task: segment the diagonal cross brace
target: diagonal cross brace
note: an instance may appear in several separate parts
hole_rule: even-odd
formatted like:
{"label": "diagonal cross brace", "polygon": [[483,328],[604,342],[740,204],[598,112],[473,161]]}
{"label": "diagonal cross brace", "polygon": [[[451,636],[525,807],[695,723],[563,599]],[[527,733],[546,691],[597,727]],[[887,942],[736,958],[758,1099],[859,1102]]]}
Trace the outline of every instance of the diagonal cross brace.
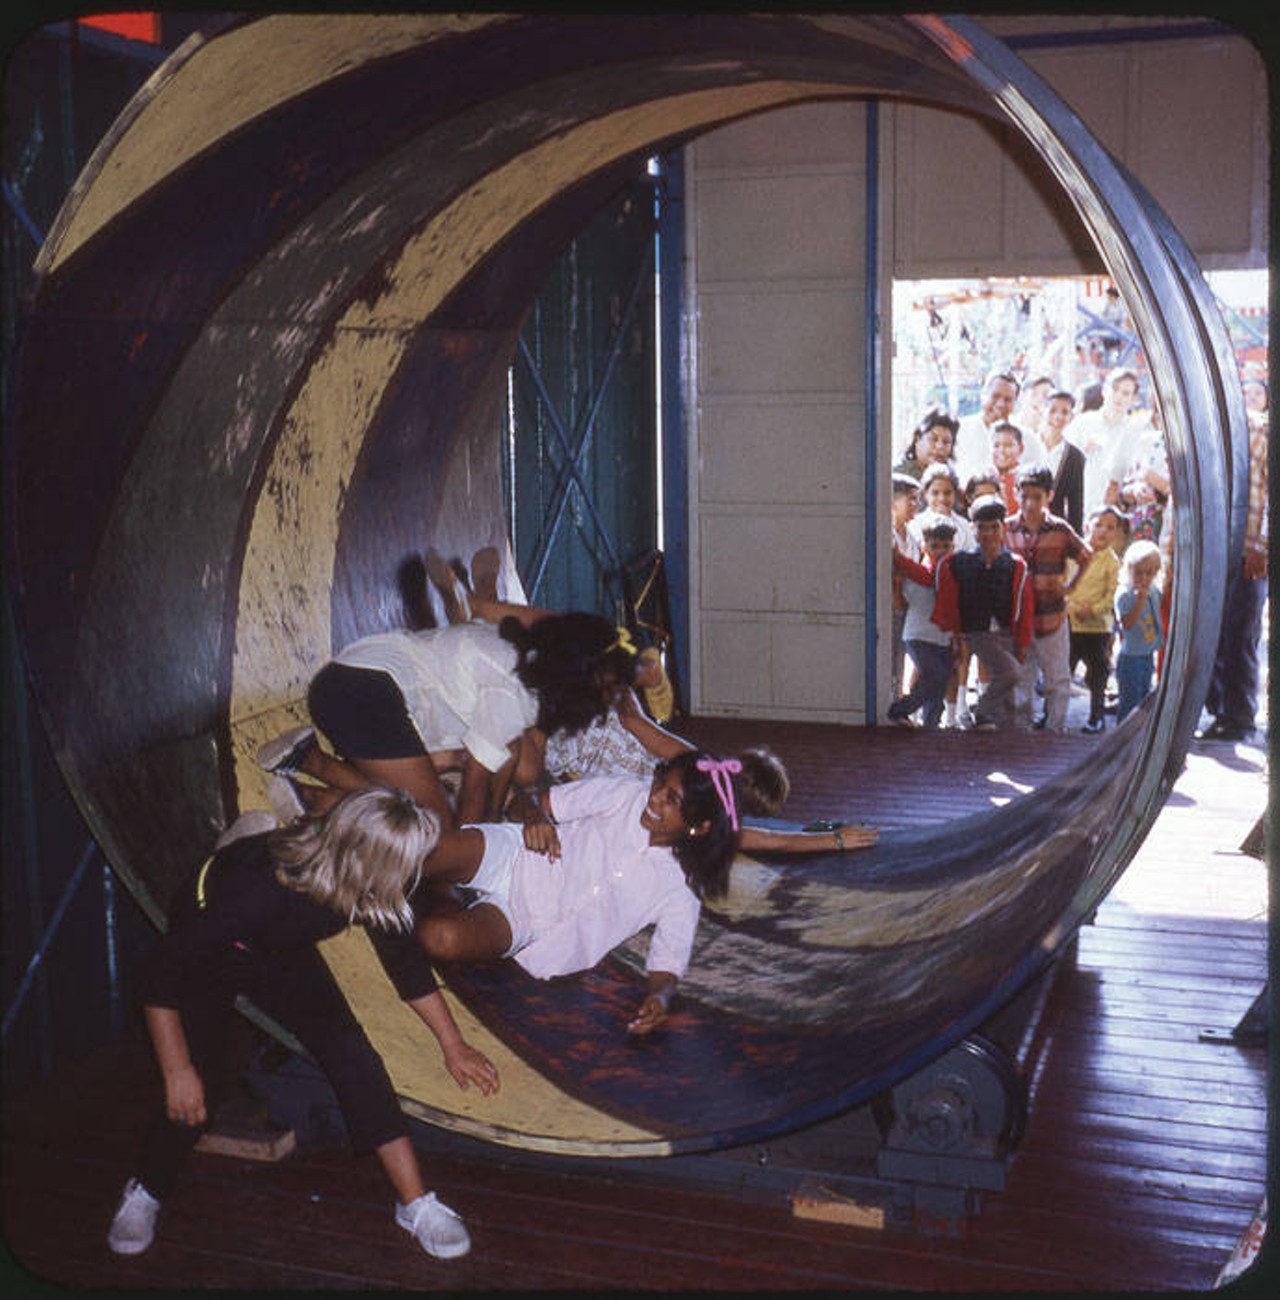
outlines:
{"label": "diagonal cross brace", "polygon": [[531,596],[536,592],[542,580],[567,507],[570,485],[576,483],[615,569],[621,569],[621,562],[583,476],[582,464],[594,432],[596,420],[626,333],[639,301],[640,293],[652,264],[652,247],[650,243],[639,268],[625,307],[610,344],[606,361],[588,408],[578,423],[576,448],[572,444],[523,336],[519,341],[519,352],[536,387],[539,399],[546,410],[550,424],[565,458],[562,471],[553,488],[549,512],[550,524],[544,529],[535,552],[529,589]]}

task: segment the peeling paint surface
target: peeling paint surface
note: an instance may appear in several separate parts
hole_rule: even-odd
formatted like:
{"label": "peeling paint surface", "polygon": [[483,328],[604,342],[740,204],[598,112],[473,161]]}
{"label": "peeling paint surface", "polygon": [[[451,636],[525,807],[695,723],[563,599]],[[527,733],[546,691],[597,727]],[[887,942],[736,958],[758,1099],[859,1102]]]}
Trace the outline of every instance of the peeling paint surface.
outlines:
{"label": "peeling paint surface", "polygon": [[162,67],[153,78],[128,130],[97,163],[100,175],[45,251],[46,268],[53,271],[106,223],[184,163],[285,101],[367,62],[384,58],[419,45],[504,20],[502,15],[338,16],[318,14],[309,16],[273,15],[227,34],[199,49],[180,68]]}

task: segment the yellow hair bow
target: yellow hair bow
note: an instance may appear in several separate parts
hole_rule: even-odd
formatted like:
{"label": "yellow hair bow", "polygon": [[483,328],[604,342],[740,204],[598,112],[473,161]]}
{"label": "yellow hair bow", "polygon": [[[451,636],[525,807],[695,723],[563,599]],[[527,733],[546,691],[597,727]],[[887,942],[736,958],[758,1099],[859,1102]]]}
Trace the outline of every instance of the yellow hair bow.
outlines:
{"label": "yellow hair bow", "polygon": [[638,653],[628,629],[624,627],[616,627],[617,637],[606,649],[606,654],[620,648],[633,655]]}

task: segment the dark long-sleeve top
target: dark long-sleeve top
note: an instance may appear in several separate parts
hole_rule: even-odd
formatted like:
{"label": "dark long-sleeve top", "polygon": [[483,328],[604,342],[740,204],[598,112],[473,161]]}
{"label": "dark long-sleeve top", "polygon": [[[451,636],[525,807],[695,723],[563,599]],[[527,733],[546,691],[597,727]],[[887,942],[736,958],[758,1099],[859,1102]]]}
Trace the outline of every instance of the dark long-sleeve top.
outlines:
{"label": "dark long-sleeve top", "polygon": [[[330,908],[279,882],[265,834],[237,840],[215,854],[206,868],[182,888],[171,910],[169,926],[144,977],[143,998],[145,1005],[179,1009],[191,981],[206,977],[232,949],[245,949],[267,956],[285,954],[338,934],[349,926],[346,919]],[[411,932],[394,932],[368,926],[369,937],[400,998],[412,1002],[438,989],[429,960]]]}
{"label": "dark long-sleeve top", "polygon": [[1022,557],[1003,549],[989,565],[978,550],[955,552],[944,557],[937,571],[937,591],[933,621],[945,631],[962,634],[986,631],[993,622],[1012,633],[1015,646],[1025,648],[1031,644],[1034,625],[1034,601],[1026,563]]}

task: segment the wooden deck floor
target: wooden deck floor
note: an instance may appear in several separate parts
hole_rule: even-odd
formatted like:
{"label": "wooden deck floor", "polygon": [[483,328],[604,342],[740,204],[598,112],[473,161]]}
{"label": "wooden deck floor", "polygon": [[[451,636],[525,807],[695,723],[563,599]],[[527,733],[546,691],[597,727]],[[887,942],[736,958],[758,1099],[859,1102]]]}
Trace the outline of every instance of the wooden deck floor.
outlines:
{"label": "wooden deck floor", "polygon": [[[470,1257],[446,1265],[423,1256],[391,1221],[388,1198],[374,1161],[336,1152],[302,1153],[272,1166],[199,1154],[151,1252],[131,1261],[110,1256],[102,1237],[156,1087],[148,1054],[134,1039],[105,1050],[22,1097],[5,1098],[3,1240],[25,1275],[69,1287],[486,1290],[513,1289],[675,1289],[1176,1290],[1208,1288],[1256,1209],[1266,1187],[1267,1051],[1199,1042],[1201,1027],[1231,1028],[1243,1017],[1267,976],[1267,877],[1263,864],[1239,850],[1266,804],[1265,752],[1243,745],[1196,746],[1165,810],[1135,861],[1079,939],[1074,963],[1058,978],[1047,1010],[1030,1120],[1002,1193],[985,1196],[981,1212],[961,1237],[856,1229],[795,1218],[785,1198],[736,1193],[734,1187],[623,1176],[606,1161],[588,1171],[553,1160],[430,1154],[432,1185],[467,1218],[475,1243]],[[987,753],[987,737],[878,731],[835,761],[827,738],[807,728],[771,728],[770,737],[799,777],[794,815],[844,811],[886,826],[915,824],[989,805],[1088,755],[1088,738],[1035,736]],[[733,723],[706,725],[705,739],[728,748],[737,737]],[[848,763],[858,764],[857,807],[832,807],[850,788]],[[941,745],[950,783],[935,783]]]}

